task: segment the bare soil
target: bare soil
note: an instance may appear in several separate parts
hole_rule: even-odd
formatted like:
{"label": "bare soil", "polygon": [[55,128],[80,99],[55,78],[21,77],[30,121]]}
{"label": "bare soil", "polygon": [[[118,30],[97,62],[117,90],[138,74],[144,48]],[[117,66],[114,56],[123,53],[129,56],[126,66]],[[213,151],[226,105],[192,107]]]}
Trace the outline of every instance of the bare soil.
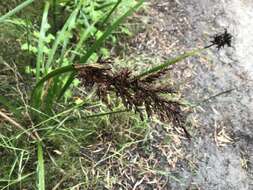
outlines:
{"label": "bare soil", "polygon": [[200,0],[159,0],[150,2],[151,10],[143,17],[146,21],[146,30],[138,34],[131,44],[136,54],[144,54],[151,59],[158,56],[160,60],[177,55],[185,51],[208,45],[211,38],[214,34],[223,32],[225,28],[233,35],[233,47],[220,50],[213,48],[198,57],[191,58],[175,66],[172,72],[174,82],[185,99],[194,104],[201,102],[193,111],[189,118],[191,125],[189,129],[194,136],[191,142],[182,142],[180,150],[184,150],[184,159],[178,160],[174,169],[169,169],[180,181],[171,180],[165,189],[175,189],[236,190],[253,189],[253,174],[252,170],[253,156],[253,116],[253,106],[252,102],[253,94],[253,68],[251,63],[253,54],[252,39],[250,32],[253,26],[252,20],[253,4],[251,0],[240,1]]}

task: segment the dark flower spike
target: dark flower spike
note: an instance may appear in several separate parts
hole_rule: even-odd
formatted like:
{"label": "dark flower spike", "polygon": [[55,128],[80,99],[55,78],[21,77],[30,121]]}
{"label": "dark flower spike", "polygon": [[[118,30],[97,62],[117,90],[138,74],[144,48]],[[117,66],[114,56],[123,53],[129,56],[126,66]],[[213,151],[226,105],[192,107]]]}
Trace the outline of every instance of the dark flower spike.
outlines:
{"label": "dark flower spike", "polygon": [[233,36],[229,33],[228,34],[227,29],[225,29],[224,33],[220,34],[217,34],[213,36],[213,40],[209,42],[211,42],[212,43],[204,48],[208,48],[213,46],[216,45],[216,48],[219,50],[225,46],[228,45],[226,46],[231,47],[231,43],[232,39]]}
{"label": "dark flower spike", "polygon": [[154,114],[158,115],[162,120],[166,120],[172,122],[175,127],[180,127],[185,133],[188,138],[190,138],[190,135],[187,131],[184,126],[185,118],[179,102],[172,100],[167,99],[161,95],[164,93],[168,93],[172,94],[176,91],[170,86],[158,85],[154,84],[165,72],[159,72],[156,76],[155,74],[151,75],[144,80],[138,79],[134,76],[133,76],[131,71],[125,68],[125,69],[120,70],[113,72],[111,68],[104,65],[96,64],[90,65],[75,65],[75,69],[77,70],[79,79],[82,81],[83,86],[87,88],[91,87],[95,85],[97,90],[96,92],[100,100],[101,100],[110,107],[109,103],[107,99],[107,95],[112,92],[116,94],[122,101],[123,105],[129,110],[133,110],[138,113],[142,119],[144,118],[142,106],[146,112],[147,116],[150,117]]}

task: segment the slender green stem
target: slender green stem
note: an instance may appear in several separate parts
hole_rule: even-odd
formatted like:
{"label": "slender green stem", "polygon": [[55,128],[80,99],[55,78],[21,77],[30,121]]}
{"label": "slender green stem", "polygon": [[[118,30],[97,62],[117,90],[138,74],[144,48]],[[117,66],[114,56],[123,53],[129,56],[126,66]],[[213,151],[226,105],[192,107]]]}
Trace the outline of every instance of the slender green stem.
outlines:
{"label": "slender green stem", "polygon": [[104,25],[108,20],[113,13],[122,1],[123,0],[118,0],[114,7],[111,9],[109,13],[102,22],[102,26],[104,26]]}
{"label": "slender green stem", "polygon": [[57,98],[57,100],[60,100],[61,98],[64,94],[68,88],[71,84],[73,80],[74,80],[76,76],[76,72],[75,71],[71,73],[67,81],[64,85],[62,89],[61,89]]}
{"label": "slender green stem", "polygon": [[45,175],[44,164],[43,153],[42,142],[38,142],[37,147],[38,165],[38,169],[37,173],[38,177],[38,189],[41,190],[45,190]]}
{"label": "slender green stem", "polygon": [[37,83],[32,92],[31,99],[33,103],[37,104],[39,100],[40,99],[36,96],[39,96],[40,94],[41,93],[37,94],[38,90],[40,90],[40,89],[44,83],[45,82],[50,79],[58,75],[63,74],[69,72],[74,72],[75,74],[75,70],[74,65],[69,65],[62,67],[51,72],[44,77]]}
{"label": "slender green stem", "polygon": [[123,15],[118,19],[109,27],[107,29],[99,39],[94,44],[83,57],[80,58],[80,62],[81,64],[85,64],[92,54],[95,53],[98,48],[101,47],[101,46],[104,41],[112,32],[115,28],[116,28],[129,16],[145,2],[145,0],[140,0],[137,4],[130,9]]}
{"label": "slender green stem", "polygon": [[52,65],[55,55],[62,40],[67,40],[68,36],[66,36],[66,32],[71,30],[73,26],[72,26],[76,19],[79,11],[80,10],[80,6],[78,6],[71,14],[68,19],[64,25],[62,29],[57,36],[51,49],[48,56],[48,59],[45,65],[45,74],[47,74],[49,70]]}
{"label": "slender green stem", "polygon": [[187,52],[181,55],[176,57],[177,58],[170,59],[166,61],[164,61],[166,62],[157,66],[155,66],[150,69],[146,71],[145,71],[134,78],[136,79],[141,78],[148,75],[159,71],[166,68],[167,67],[176,63],[183,60],[188,57],[193,56],[198,54],[204,50],[207,50],[202,48],[201,49],[197,49],[189,52]]}
{"label": "slender green stem", "polygon": [[[38,50],[36,66],[36,82],[38,82],[40,77],[41,70],[41,66],[43,62],[43,54],[44,44],[47,28],[47,20],[49,8],[49,2],[46,2],[43,14],[41,26],[39,40],[38,46]],[[44,64],[42,67],[44,68]]]}
{"label": "slender green stem", "polygon": [[98,117],[110,115],[116,114],[119,113],[128,112],[131,110],[126,109],[125,110],[121,110],[108,112],[96,114],[85,116],[87,117],[83,117],[86,119],[89,118]]}
{"label": "slender green stem", "polygon": [[21,10],[30,4],[34,2],[34,0],[28,0],[19,5],[15,8],[11,10],[6,14],[0,17],[0,23],[4,22],[7,18],[12,16],[14,15]]}

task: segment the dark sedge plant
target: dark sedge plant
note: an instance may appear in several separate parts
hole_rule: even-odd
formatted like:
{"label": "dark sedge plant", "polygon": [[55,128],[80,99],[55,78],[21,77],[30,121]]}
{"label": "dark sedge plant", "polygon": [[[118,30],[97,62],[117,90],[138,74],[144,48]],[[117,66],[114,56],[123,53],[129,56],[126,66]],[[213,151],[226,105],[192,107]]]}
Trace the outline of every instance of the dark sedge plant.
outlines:
{"label": "dark sedge plant", "polygon": [[[172,88],[157,86],[151,84],[166,72],[165,71],[170,66],[188,57],[196,55],[209,48],[215,45],[219,50],[226,45],[230,47],[232,36],[226,29],[224,33],[215,35],[211,41],[211,45],[202,48],[187,52],[175,58],[165,61],[165,63],[153,67],[136,76],[133,76],[131,71],[127,69],[123,69],[119,72],[113,73],[110,68],[104,65],[98,64],[85,65],[79,64],[75,64],[62,67],[51,72],[40,80],[37,84],[32,95],[36,94],[36,90],[41,88],[44,83],[54,77],[62,74],[68,72],[72,73],[70,80],[66,83],[65,87],[70,85],[71,81],[77,76],[82,80],[84,86],[90,87],[96,84],[98,86],[97,93],[101,100],[107,103],[106,95],[110,92],[115,92],[121,99],[126,108],[133,109],[142,116],[142,113],[139,107],[144,106],[148,116],[150,116],[154,113],[159,115],[163,119],[167,118],[176,125],[182,127],[188,137],[190,136],[182,124],[182,112],[180,108],[180,104],[181,103],[165,99],[158,94],[165,93],[173,93]],[[86,62],[88,58],[97,47],[97,43],[81,60]]]}
{"label": "dark sedge plant", "polygon": [[220,49],[225,47],[227,45],[229,47],[231,47],[232,35],[226,31],[228,30],[226,29],[224,29],[224,33],[214,35],[212,40],[210,42],[212,43],[204,48],[206,48],[213,47],[211,46],[216,46],[216,47],[219,51]]}

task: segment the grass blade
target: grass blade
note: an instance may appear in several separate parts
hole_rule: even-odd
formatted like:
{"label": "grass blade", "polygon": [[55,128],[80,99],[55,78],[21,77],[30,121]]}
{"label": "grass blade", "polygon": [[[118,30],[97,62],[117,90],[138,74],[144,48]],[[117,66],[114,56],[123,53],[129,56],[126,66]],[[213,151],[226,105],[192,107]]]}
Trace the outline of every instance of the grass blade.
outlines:
{"label": "grass blade", "polygon": [[101,10],[113,5],[115,5],[115,2],[108,2],[110,3],[106,3],[98,7],[95,7],[96,12],[97,10]]}
{"label": "grass blade", "polygon": [[116,4],[114,6],[110,11],[109,13],[102,22],[102,26],[104,26],[104,25],[108,20],[113,13],[122,1],[123,0],[118,0]]}
{"label": "grass blade", "polygon": [[91,26],[88,22],[88,20],[85,15],[83,16],[87,23],[87,29],[81,33],[80,39],[77,44],[74,50],[74,52],[71,57],[70,61],[73,62],[75,60],[76,54],[77,53],[78,53],[81,48],[83,45],[83,44],[87,39],[91,33],[94,28],[94,27],[97,22],[94,22]]}
{"label": "grass blade", "polygon": [[34,0],[26,0],[26,1],[19,5],[15,8],[10,11],[4,15],[0,17],[0,23],[4,22],[6,19],[14,15],[21,10],[30,4],[34,2]]}
{"label": "grass blade", "polygon": [[38,189],[41,190],[45,190],[45,174],[44,165],[43,152],[42,143],[40,142],[39,141],[37,145],[38,151],[37,149],[38,153],[37,151],[38,155],[37,153],[38,159],[37,175],[38,177]]}
{"label": "grass blade", "polygon": [[9,184],[5,186],[0,189],[2,190],[6,189],[15,184],[19,183],[29,177],[33,175],[35,173],[33,172],[25,175],[24,175],[20,178],[18,178],[14,180],[4,179],[0,179],[0,183],[6,182]]}
{"label": "grass blade", "polygon": [[[123,110],[112,111],[108,112],[104,112],[96,114],[88,115],[80,118],[80,120],[88,119],[92,118],[96,118],[106,116],[108,116],[120,113],[128,112],[131,110],[125,109]],[[75,118],[69,118],[71,119],[67,119],[67,123],[68,122],[75,120],[78,120]]]}
{"label": "grass blade", "polygon": [[62,29],[56,39],[51,50],[50,51],[46,65],[46,73],[47,73],[53,61],[54,57],[55,54],[61,41],[64,39],[65,40],[70,37],[70,35],[66,35],[66,32],[70,31],[72,28],[71,26],[76,19],[77,15],[79,11],[80,7],[79,7],[75,9],[69,17],[65,24],[64,25]]}
{"label": "grass blade", "polygon": [[[47,61],[45,65],[44,75],[48,73],[48,72],[53,66],[56,67],[61,66],[62,62],[63,62],[68,43],[71,36],[70,34],[71,30],[75,27],[75,22],[79,11],[81,6],[81,3],[79,3],[78,7],[73,11],[64,25],[61,31],[59,32],[49,53]],[[36,99],[37,105],[35,105],[37,108],[40,107],[43,109],[45,108],[46,113],[50,113],[52,111],[51,108],[53,105],[53,101],[55,97],[58,94],[59,90],[57,89],[61,89],[61,79],[59,76],[58,78],[54,78],[53,82],[49,84],[46,91],[42,90],[41,92],[37,91],[36,95]],[[63,43],[60,57],[59,58],[59,62],[54,62],[54,66],[53,61],[56,53],[57,53],[59,49],[60,43]],[[42,99],[38,97],[41,97],[41,93],[44,93],[45,96],[42,97]]]}
{"label": "grass blade", "polygon": [[[45,82],[54,77],[58,75],[63,74],[67,72],[73,72],[71,73],[75,72],[75,70],[74,65],[67,65],[69,66],[65,66],[58,69],[56,69],[45,76],[37,83],[33,90],[31,97],[32,105],[39,105],[38,101],[40,101],[36,98],[38,98],[38,89],[39,91],[44,83]],[[37,106],[34,107],[37,108]]]}
{"label": "grass blade", "polygon": [[75,79],[76,73],[74,72],[72,72],[69,77],[67,81],[64,85],[59,94],[57,98],[57,100],[60,100],[61,98],[69,87],[74,79]]}
{"label": "grass blade", "polygon": [[46,2],[43,14],[41,26],[39,40],[38,46],[38,50],[36,66],[36,82],[38,82],[40,77],[41,66],[43,62],[43,56],[44,42],[47,29],[47,19],[49,8],[49,2]]}
{"label": "grass blade", "polygon": [[177,58],[170,59],[166,61],[164,62],[166,63],[161,64],[150,69],[146,71],[145,71],[136,77],[137,78],[141,78],[145,76],[159,71],[166,68],[167,67],[183,60],[188,57],[195,55],[196,55],[202,51],[206,49],[198,49],[196,50],[190,51],[185,53],[181,55],[176,57]]}
{"label": "grass blade", "polygon": [[104,41],[112,32],[114,30],[129,16],[134,13],[134,11],[140,7],[145,1],[146,0],[140,0],[136,5],[131,8],[123,15],[118,19],[109,27],[107,29],[103,34],[96,42],[88,51],[85,56],[81,57],[80,61],[81,65],[82,63],[86,63],[90,56],[100,47]]}

